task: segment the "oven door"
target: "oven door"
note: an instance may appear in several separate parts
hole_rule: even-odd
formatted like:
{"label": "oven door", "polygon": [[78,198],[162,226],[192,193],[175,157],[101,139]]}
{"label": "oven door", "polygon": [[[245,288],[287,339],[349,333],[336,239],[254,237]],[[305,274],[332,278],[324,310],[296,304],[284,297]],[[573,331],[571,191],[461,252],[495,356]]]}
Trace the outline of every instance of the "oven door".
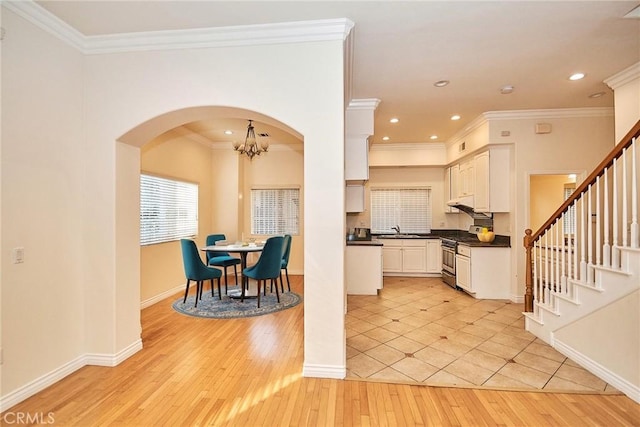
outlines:
{"label": "oven door", "polygon": [[456,279],[456,263],[455,258],[456,252],[455,247],[451,247],[444,245],[442,247],[442,277],[443,281],[453,287],[455,287]]}

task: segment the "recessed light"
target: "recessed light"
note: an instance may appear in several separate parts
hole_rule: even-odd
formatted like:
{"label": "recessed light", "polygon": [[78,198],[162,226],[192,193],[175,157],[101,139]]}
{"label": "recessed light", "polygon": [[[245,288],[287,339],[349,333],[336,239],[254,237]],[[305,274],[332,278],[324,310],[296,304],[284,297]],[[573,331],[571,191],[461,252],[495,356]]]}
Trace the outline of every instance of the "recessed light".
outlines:
{"label": "recessed light", "polygon": [[434,86],[438,87],[442,87],[446,86],[451,82],[447,80],[439,80],[441,81],[436,81],[434,84]]}
{"label": "recessed light", "polygon": [[500,90],[501,94],[510,94],[514,91],[514,87],[510,85],[504,85]]}
{"label": "recessed light", "polygon": [[605,95],[605,92],[599,92],[591,94],[587,97],[592,98],[597,98],[601,97]]}
{"label": "recessed light", "polygon": [[385,136],[381,139],[384,141],[388,141],[390,138],[387,136]]}
{"label": "recessed light", "polygon": [[390,121],[390,123],[398,123],[399,121],[399,119],[397,118],[391,118]]}
{"label": "recessed light", "polygon": [[569,80],[574,81],[583,79],[585,76],[585,74],[583,73],[573,73],[569,78]]}
{"label": "recessed light", "polygon": [[230,130],[226,130],[225,129],[224,134],[229,135],[233,134],[234,133]]}
{"label": "recessed light", "polygon": [[454,120],[455,121],[460,119],[462,117],[459,115],[453,115],[452,117],[451,115],[451,120]]}
{"label": "recessed light", "polygon": [[437,135],[431,135],[430,138],[431,140],[435,140],[439,138],[438,137]]}

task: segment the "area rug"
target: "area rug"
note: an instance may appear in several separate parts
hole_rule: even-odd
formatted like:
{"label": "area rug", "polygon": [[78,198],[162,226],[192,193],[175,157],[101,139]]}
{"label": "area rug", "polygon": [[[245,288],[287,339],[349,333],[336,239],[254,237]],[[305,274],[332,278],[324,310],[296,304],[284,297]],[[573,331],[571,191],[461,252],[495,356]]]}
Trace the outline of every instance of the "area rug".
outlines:
{"label": "area rug", "polygon": [[182,296],[171,305],[176,311],[182,314],[195,317],[223,319],[251,317],[260,316],[284,310],[298,305],[301,301],[301,297],[295,293],[291,292],[285,292],[280,294],[280,303],[277,302],[275,293],[270,293],[261,296],[261,301],[260,308],[257,308],[257,298],[246,298],[243,302],[230,296],[240,291],[233,291],[229,290],[229,295],[223,295],[221,301],[218,297],[217,293],[212,297],[210,292],[204,292],[202,299],[198,301],[198,306],[194,307],[194,300],[195,296],[189,296],[184,304]]}

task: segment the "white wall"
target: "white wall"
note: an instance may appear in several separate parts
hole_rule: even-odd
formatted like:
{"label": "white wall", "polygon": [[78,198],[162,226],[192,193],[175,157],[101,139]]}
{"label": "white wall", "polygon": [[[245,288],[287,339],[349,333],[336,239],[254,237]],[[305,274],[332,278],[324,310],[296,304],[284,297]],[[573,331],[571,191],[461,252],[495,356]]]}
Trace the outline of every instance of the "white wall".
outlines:
{"label": "white wall", "polygon": [[[305,267],[305,375],[341,377],[345,372],[344,301],[344,70],[343,40],[335,40],[266,45],[99,54],[84,56],[4,9],[1,23],[7,35],[2,44],[2,232],[2,343],[4,354],[2,385],[3,399],[18,388],[29,388],[31,382],[55,370],[70,372],[89,354],[90,358],[116,364],[139,347],[140,321],[138,202],[139,146],[186,119],[181,113],[203,106],[230,106],[261,112],[293,128],[304,136],[304,169],[305,217],[304,263]],[[6,255],[17,245],[26,247],[26,263],[13,265]],[[124,144],[115,142],[133,128]]]}
{"label": "white wall", "polygon": [[[57,368],[72,361],[84,352],[84,298],[86,285],[97,278],[92,274],[84,274],[87,251],[98,257],[102,250],[99,245],[85,245],[82,235],[83,223],[91,220],[82,215],[83,198],[82,179],[88,166],[83,154],[82,101],[83,57],[74,49],[28,24],[21,18],[2,8],[2,27],[6,32],[2,44],[2,127],[1,152],[2,212],[1,273],[2,306],[1,310],[3,362],[0,388],[3,396]],[[24,247],[25,261],[21,264],[12,264],[10,251],[17,247]]]}
{"label": "white wall", "polygon": [[615,128],[615,134],[616,142],[619,142],[640,119],[640,61],[604,81],[614,90]]}
{"label": "white wall", "polygon": [[[515,168],[515,205],[510,219],[512,263],[512,270],[515,274],[512,278],[512,300],[522,300],[525,288],[525,254],[522,242],[525,229],[530,228],[529,213],[529,183],[531,174],[549,174],[590,173],[614,146],[614,124],[611,112],[602,111],[596,112],[589,110],[575,110],[568,114],[560,110],[547,110],[546,113],[538,112],[533,117],[493,121],[490,127],[490,140],[506,140],[514,144]],[[552,124],[551,134],[535,134],[535,124],[541,121]],[[510,134],[509,138],[500,137],[503,130],[508,130]]]}

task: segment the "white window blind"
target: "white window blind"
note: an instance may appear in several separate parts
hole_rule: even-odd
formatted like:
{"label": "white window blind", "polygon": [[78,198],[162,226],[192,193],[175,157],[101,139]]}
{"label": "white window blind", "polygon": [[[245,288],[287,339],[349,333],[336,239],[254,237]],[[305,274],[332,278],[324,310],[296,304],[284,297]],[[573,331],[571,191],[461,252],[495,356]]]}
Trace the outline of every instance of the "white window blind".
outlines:
{"label": "white window blind", "polygon": [[431,229],[431,205],[429,188],[380,188],[371,190],[371,233],[393,233],[392,227],[399,226],[402,233],[429,233]]}
{"label": "white window blind", "polygon": [[140,245],[147,245],[195,237],[198,230],[198,185],[191,183],[141,174],[140,179]]}
{"label": "white window blind", "polygon": [[[575,205],[571,205],[568,210],[565,214],[563,218],[563,226],[565,235],[571,235],[575,234],[576,225],[575,220]],[[564,200],[567,200],[571,196],[575,189],[574,187],[564,187]]]}
{"label": "white window blind", "polygon": [[299,231],[300,191],[296,188],[280,188],[276,189],[251,189],[251,233],[261,235],[287,234],[298,235]]}

